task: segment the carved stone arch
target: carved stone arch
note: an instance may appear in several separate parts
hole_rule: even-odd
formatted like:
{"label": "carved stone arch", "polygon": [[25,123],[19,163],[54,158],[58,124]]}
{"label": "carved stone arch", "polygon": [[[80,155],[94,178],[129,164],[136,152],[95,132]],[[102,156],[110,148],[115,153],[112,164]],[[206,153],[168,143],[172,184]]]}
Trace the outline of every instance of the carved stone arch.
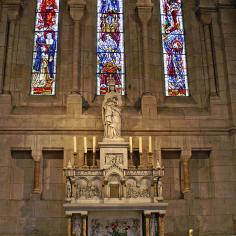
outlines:
{"label": "carved stone arch", "polygon": [[117,166],[113,166],[111,167],[107,170],[105,174],[105,178],[108,179],[110,175],[119,175],[122,180],[124,178],[124,174],[122,169]]}
{"label": "carved stone arch", "polygon": [[108,177],[107,175],[108,185],[108,196],[111,198],[119,198],[123,195],[121,182],[122,178],[122,176],[118,173],[114,171],[113,172],[112,171]]}

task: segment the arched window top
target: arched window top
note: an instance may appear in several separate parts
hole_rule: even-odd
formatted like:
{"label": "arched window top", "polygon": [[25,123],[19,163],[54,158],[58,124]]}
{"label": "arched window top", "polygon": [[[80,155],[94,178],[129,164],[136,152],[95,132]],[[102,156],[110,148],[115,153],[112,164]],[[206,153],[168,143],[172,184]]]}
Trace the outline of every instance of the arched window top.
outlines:
{"label": "arched window top", "polygon": [[185,42],[184,29],[183,25],[182,0],[160,0],[161,22],[162,38],[163,52],[164,68],[165,80],[166,96],[189,96],[188,84],[186,59]]}
{"label": "arched window top", "polygon": [[59,7],[59,0],[37,0],[36,14],[35,27],[34,39],[33,58],[32,68],[31,89],[31,95],[55,95],[56,79],[56,69],[57,51],[58,29]]}
{"label": "arched window top", "polygon": [[122,94],[126,93],[125,92],[125,80],[124,51],[124,31],[123,20],[124,16],[123,5],[123,0],[97,0],[97,94],[100,95],[107,93],[107,85],[110,79],[115,79],[116,83],[116,90]]}

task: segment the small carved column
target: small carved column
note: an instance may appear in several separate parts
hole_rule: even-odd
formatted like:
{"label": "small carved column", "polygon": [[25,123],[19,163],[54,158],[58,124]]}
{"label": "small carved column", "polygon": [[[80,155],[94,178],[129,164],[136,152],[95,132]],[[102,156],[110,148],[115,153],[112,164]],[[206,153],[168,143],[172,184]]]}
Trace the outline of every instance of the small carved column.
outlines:
{"label": "small carved column", "polygon": [[82,227],[83,231],[82,234],[83,236],[87,236],[87,214],[82,214]]}
{"label": "small carved column", "polygon": [[40,167],[42,155],[41,152],[37,152],[32,154],[34,161],[34,186],[33,193],[39,194],[40,192],[41,194],[40,183]]}
{"label": "small carved column", "polygon": [[144,86],[144,91],[145,93],[149,93],[150,91],[150,87],[149,68],[149,53],[148,34],[148,23],[150,20],[152,15],[153,3],[152,4],[151,0],[146,0],[144,3],[142,0],[138,0],[136,5],[138,10],[138,15],[141,22],[142,28],[142,32],[143,52],[143,66]]}
{"label": "small carved column", "polygon": [[105,180],[103,182],[103,198],[107,198],[108,196],[108,182],[109,181]]}
{"label": "small carved column", "polygon": [[151,213],[144,213],[145,215],[145,228],[146,234],[144,235],[148,236],[151,236],[150,231],[151,217]]}
{"label": "small carved column", "polygon": [[78,94],[80,89],[81,89],[79,85],[79,67],[80,59],[79,61],[80,55],[80,23],[82,18],[84,14],[86,3],[84,0],[70,0],[68,3],[70,10],[70,15],[74,22],[73,44],[73,78],[72,89],[72,93],[77,94]]}
{"label": "small carved column", "polygon": [[69,236],[72,236],[72,216],[70,215],[68,216],[67,217],[67,233],[68,231],[67,235]]}
{"label": "small carved column", "polygon": [[182,150],[181,155],[181,166],[182,170],[181,171],[183,174],[183,187],[182,192],[185,193],[190,192],[190,179],[189,168],[189,164],[191,156],[192,155],[191,150]]}
{"label": "small carved column", "polygon": [[165,215],[163,214],[159,214],[159,236],[164,236],[164,227],[165,229],[164,219]]}
{"label": "small carved column", "polygon": [[121,180],[121,193],[120,198],[124,198],[125,196],[124,197],[125,191],[125,180]]}

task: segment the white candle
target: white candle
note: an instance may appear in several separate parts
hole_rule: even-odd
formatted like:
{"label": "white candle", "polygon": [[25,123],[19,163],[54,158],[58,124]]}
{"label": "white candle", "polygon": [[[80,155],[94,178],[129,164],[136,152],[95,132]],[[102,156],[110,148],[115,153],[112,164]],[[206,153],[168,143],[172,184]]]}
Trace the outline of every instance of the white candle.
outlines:
{"label": "white candle", "polygon": [[96,151],[96,138],[97,137],[93,136],[93,153],[97,152]]}
{"label": "white candle", "polygon": [[76,136],[73,137],[74,145],[74,153],[77,153],[77,140]]}
{"label": "white candle", "polygon": [[139,137],[139,152],[142,153],[142,137]]}
{"label": "white candle", "polygon": [[84,137],[84,153],[87,153],[87,137]]}
{"label": "white candle", "polygon": [[149,136],[149,153],[152,153],[152,138],[153,137]]}
{"label": "white candle", "polygon": [[130,151],[130,153],[133,153],[133,148],[132,141],[132,137],[129,137]]}

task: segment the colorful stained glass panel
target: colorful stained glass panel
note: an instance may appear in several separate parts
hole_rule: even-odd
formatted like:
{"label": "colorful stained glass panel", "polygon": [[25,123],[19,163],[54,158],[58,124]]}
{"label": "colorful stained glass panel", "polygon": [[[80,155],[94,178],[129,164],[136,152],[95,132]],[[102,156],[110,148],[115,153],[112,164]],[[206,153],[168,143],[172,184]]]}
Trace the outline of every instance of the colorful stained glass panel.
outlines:
{"label": "colorful stained glass panel", "polygon": [[108,81],[111,79],[115,79],[116,83],[116,90],[122,94],[126,93],[125,92],[124,79],[125,81],[124,52],[124,44],[123,21],[123,0],[97,0],[97,51],[97,94],[99,95],[106,94],[107,90]]}
{"label": "colorful stained glass panel", "polygon": [[185,40],[183,23],[182,8],[182,4],[181,0],[160,0],[161,15],[162,33],[163,58],[164,62],[165,83],[166,89],[166,96],[189,96],[188,84],[187,69],[186,63]]}
{"label": "colorful stained glass panel", "polygon": [[59,7],[59,0],[37,0],[36,18],[35,25],[33,62],[32,65],[31,91],[31,95],[55,95],[56,77],[57,46],[58,36],[58,29]]}

